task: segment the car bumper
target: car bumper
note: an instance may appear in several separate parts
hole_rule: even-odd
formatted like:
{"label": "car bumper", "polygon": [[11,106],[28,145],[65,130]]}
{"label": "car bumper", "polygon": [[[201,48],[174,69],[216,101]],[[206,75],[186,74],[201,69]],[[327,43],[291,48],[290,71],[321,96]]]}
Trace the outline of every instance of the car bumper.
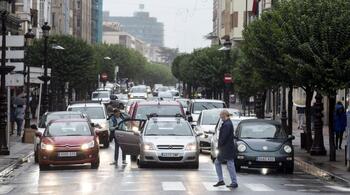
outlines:
{"label": "car bumper", "polygon": [[[78,164],[93,163],[97,161],[99,157],[99,153],[97,149],[91,149],[89,150],[84,151],[78,150],[57,150],[49,152],[48,151],[40,150],[39,153],[39,164],[50,165],[61,165]],[[74,157],[59,157],[59,152],[75,152],[78,154]]]}
{"label": "car bumper", "polygon": [[[239,166],[244,166],[250,168],[279,168],[284,166],[288,166],[294,163],[294,156],[290,155],[277,156],[265,155],[258,155],[260,156],[252,155],[248,155],[240,154],[240,153],[236,156],[236,160],[235,163]],[[256,159],[259,157],[274,157],[274,161],[263,161]]]}
{"label": "car bumper", "polygon": [[200,149],[205,150],[211,150],[211,136],[207,135],[202,135],[204,136],[200,136],[199,141],[199,143]]}
{"label": "car bumper", "polygon": [[[199,152],[197,151],[184,151],[164,150],[156,150],[154,151],[143,151],[140,156],[140,160],[141,160],[145,163],[150,163],[169,164],[177,164],[194,163],[198,161]],[[171,157],[167,157],[163,154],[173,154],[177,156]]]}

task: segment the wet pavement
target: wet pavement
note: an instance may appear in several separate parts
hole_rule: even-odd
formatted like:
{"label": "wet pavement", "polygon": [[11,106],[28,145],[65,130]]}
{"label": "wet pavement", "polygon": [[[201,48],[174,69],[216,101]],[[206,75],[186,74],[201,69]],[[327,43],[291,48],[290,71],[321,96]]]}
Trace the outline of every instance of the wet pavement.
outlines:
{"label": "wet pavement", "polygon": [[[225,187],[215,188],[211,186],[217,181],[213,164],[210,159],[209,155],[202,154],[200,158],[200,165],[199,170],[180,168],[181,167],[139,169],[136,164],[129,161],[127,165],[114,166],[110,165],[113,156],[114,144],[110,144],[113,146],[108,149],[101,149],[101,164],[98,170],[90,169],[90,166],[74,166],[54,167],[47,171],[39,171],[38,165],[34,163],[32,159],[15,170],[5,178],[1,178],[0,182],[0,194],[10,194],[17,195],[32,194],[69,195],[82,194],[86,195],[90,194],[109,195],[116,194],[129,195],[153,195],[157,194],[176,195],[188,194],[192,195],[199,194],[203,195],[210,194],[285,194],[350,194],[350,188],[324,181],[300,171],[296,170],[293,175],[286,175],[277,173],[271,170],[243,170],[238,174],[239,188],[232,191]],[[226,180],[229,184],[229,178],[226,174]]]}

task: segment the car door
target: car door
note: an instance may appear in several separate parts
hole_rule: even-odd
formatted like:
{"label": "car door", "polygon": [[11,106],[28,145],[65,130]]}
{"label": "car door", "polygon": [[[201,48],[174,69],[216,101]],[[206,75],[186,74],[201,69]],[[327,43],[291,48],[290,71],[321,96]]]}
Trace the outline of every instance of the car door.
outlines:
{"label": "car door", "polygon": [[140,153],[140,149],[141,131],[144,125],[145,121],[145,120],[130,119],[126,119],[118,124],[118,127],[115,132],[115,135],[119,145],[124,153],[124,154],[133,155],[137,155]]}

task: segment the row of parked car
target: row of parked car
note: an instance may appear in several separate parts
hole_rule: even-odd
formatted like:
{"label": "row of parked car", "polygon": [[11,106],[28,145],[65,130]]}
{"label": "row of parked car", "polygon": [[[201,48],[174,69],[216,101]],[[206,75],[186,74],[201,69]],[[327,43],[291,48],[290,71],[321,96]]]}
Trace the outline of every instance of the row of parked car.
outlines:
{"label": "row of parked car", "polygon": [[[198,157],[200,151],[209,150],[213,160],[218,156],[217,144],[222,122],[219,118],[219,114],[226,106],[224,102],[219,100],[208,100],[202,99],[190,100],[182,98],[173,98],[176,100],[168,100],[162,101],[158,100],[132,99],[127,100],[123,114],[126,120],[119,124],[116,133],[122,150],[131,156],[133,160],[137,160],[139,167],[145,167],[153,163],[168,164],[184,164],[198,169]],[[99,146],[109,147],[109,136],[108,117],[105,105],[101,102],[77,102],[69,105],[66,111],[62,112],[48,113],[43,116],[40,123],[34,150],[36,159],[42,169],[47,169],[49,165],[61,164],[90,163],[92,168],[98,168],[99,162]],[[286,134],[284,130],[278,122],[242,117],[238,109],[227,109],[232,115],[231,119],[235,127],[236,161],[237,171],[241,166],[254,167],[272,167],[281,169],[288,173],[293,172],[294,162],[293,147],[291,143],[293,137]]]}

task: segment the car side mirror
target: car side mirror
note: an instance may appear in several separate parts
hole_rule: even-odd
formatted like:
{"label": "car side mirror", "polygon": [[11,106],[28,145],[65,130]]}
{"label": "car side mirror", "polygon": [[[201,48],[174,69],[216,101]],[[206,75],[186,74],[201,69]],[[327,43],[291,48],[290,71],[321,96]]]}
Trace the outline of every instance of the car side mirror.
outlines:
{"label": "car side mirror", "polygon": [[41,138],[43,134],[41,132],[37,131],[36,133],[35,131],[35,136]]}
{"label": "car side mirror", "polygon": [[188,116],[191,115],[190,111],[186,111],[186,113],[184,113]]}
{"label": "car side mirror", "polygon": [[196,134],[198,137],[203,135],[203,133],[201,132],[197,132]]}
{"label": "car side mirror", "polygon": [[193,122],[193,117],[191,116],[187,116],[187,121],[191,123]]}
{"label": "car side mirror", "polygon": [[234,139],[238,139],[238,136],[234,136]]}
{"label": "car side mirror", "polygon": [[294,140],[295,138],[295,136],[293,135],[288,135],[288,140]]}

